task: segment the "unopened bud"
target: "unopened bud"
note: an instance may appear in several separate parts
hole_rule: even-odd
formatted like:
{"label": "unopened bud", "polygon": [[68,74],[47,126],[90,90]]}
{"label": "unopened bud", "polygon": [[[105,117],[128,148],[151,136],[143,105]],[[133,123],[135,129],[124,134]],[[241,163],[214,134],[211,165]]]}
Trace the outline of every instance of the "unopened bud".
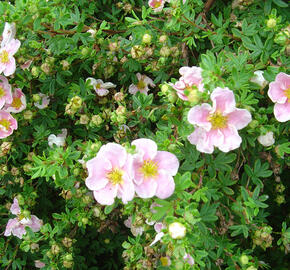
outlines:
{"label": "unopened bud", "polygon": [[160,50],[160,55],[164,57],[168,57],[170,54],[171,53],[169,47],[165,46],[163,46]]}
{"label": "unopened bud", "polygon": [[274,28],[276,25],[277,24],[276,19],[272,18],[271,18],[267,20],[267,27],[270,28]]}
{"label": "unopened bud", "polygon": [[161,43],[165,43],[167,40],[167,36],[165,35],[161,35],[159,38],[159,42]]}
{"label": "unopened bud", "polygon": [[80,116],[80,118],[79,123],[84,125],[88,124],[90,119],[89,118],[87,115],[84,114]]}
{"label": "unopened bud", "polygon": [[186,227],[182,224],[178,222],[174,222],[170,224],[168,228],[169,234],[173,239],[180,239],[184,237],[186,233]]}
{"label": "unopened bud", "polygon": [[147,34],[144,34],[142,38],[142,42],[146,44],[150,44],[152,39],[152,36],[151,35],[146,33]]}

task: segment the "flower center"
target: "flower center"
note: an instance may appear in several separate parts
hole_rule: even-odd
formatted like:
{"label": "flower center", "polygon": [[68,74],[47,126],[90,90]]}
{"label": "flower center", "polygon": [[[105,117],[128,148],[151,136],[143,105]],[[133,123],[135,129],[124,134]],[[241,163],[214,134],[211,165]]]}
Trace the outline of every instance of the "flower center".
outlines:
{"label": "flower center", "polygon": [[0,122],[0,128],[3,130],[4,127],[4,130],[8,131],[10,127],[10,122],[6,119],[1,119]]}
{"label": "flower center", "polygon": [[160,259],[162,266],[169,266],[169,261],[167,257],[161,257]]}
{"label": "flower center", "polygon": [[[284,93],[287,98],[289,103],[290,103],[290,85],[285,91],[285,93]],[[1,94],[0,95],[1,98]],[[1,93],[1,90],[0,92]]]}
{"label": "flower center", "polygon": [[9,55],[7,51],[5,50],[4,49],[0,55],[0,61],[5,64],[9,62]]}
{"label": "flower center", "polygon": [[137,88],[143,90],[146,86],[145,82],[142,80],[140,80],[137,85]]}
{"label": "flower center", "polygon": [[218,111],[210,115],[208,119],[212,125],[212,129],[222,129],[226,127],[227,125],[228,117],[221,114],[222,113]]}
{"label": "flower center", "polygon": [[17,109],[19,109],[21,107],[22,103],[20,98],[15,97],[13,100],[13,101],[11,105],[13,107]]}
{"label": "flower center", "polygon": [[101,88],[101,84],[99,83],[98,82],[95,86],[97,90],[98,89]]}
{"label": "flower center", "polygon": [[122,170],[115,168],[106,175],[110,182],[114,185],[121,184],[123,183],[123,179],[122,177],[124,173]]}
{"label": "flower center", "polygon": [[3,87],[0,86],[0,98],[4,96],[5,96],[5,92],[3,88]]}
{"label": "flower center", "polygon": [[158,167],[157,163],[153,161],[148,159],[149,160],[145,160],[141,168],[140,169],[141,173],[143,174],[145,178],[153,178],[157,176],[158,172]]}
{"label": "flower center", "polygon": [[154,8],[157,8],[161,6],[162,0],[156,0],[156,1],[152,3]]}

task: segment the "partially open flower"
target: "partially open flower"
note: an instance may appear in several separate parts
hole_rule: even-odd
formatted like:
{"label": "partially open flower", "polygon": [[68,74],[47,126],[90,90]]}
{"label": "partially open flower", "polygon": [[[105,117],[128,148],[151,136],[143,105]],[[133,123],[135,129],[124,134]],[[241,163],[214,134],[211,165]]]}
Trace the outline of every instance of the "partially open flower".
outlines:
{"label": "partially open flower", "polygon": [[20,88],[15,88],[15,89],[12,95],[12,101],[7,103],[4,108],[5,111],[14,113],[18,113],[24,110],[25,110],[26,106],[26,98],[24,94]]}
{"label": "partially open flower", "polygon": [[53,134],[49,135],[48,140],[48,145],[52,148],[54,143],[57,147],[61,146],[64,146],[65,145],[65,141],[67,134],[67,129],[62,129],[62,133],[57,135],[57,136]]}
{"label": "partially open flower", "polygon": [[13,130],[16,130],[18,126],[16,119],[13,118],[10,113],[3,111],[0,110],[0,139],[6,138],[7,137],[13,133]]}
{"label": "partially open flower", "polygon": [[192,99],[194,98],[196,99],[198,91],[203,92],[204,90],[204,86],[202,81],[203,79],[201,74],[202,70],[200,67],[196,67],[195,66],[191,67],[183,67],[179,69],[180,76],[181,75],[182,75],[179,80],[175,84],[171,84],[171,85],[176,91],[178,96],[183,100],[196,101]]}
{"label": "partially open flower", "polygon": [[138,91],[147,95],[149,89],[148,85],[152,87],[155,87],[155,84],[154,84],[152,79],[151,79],[145,75],[141,75],[140,73],[137,73],[136,76],[138,80],[138,83],[136,85],[132,84],[129,87],[129,93],[134,94],[136,94]]}
{"label": "partially open flower", "polygon": [[237,131],[238,130],[243,128],[251,122],[251,115],[249,111],[245,109],[237,109],[233,92],[227,88],[221,88],[217,87],[212,93],[211,98],[213,106],[207,103],[203,103],[202,105],[198,105],[191,108],[188,114],[188,121],[195,126],[195,131],[187,137],[190,143],[196,145],[198,151],[206,153],[212,153],[214,150],[214,146],[218,147],[221,151],[226,152],[230,151],[239,147],[242,141],[242,140]]}
{"label": "partially open flower", "polygon": [[249,80],[252,82],[258,84],[261,88],[262,89],[266,87],[268,83],[268,81],[264,78],[263,74],[264,72],[260,70],[258,70],[254,72],[254,76]]}
{"label": "partially open flower", "polygon": [[116,86],[116,85],[110,82],[106,83],[105,83],[100,79],[96,79],[90,77],[85,80],[90,82],[90,85],[92,85],[98,96],[106,96],[109,92],[109,90],[108,89],[117,87]]}
{"label": "partially open flower", "polygon": [[162,11],[163,8],[165,3],[165,0],[149,0],[148,3],[149,7],[150,7],[155,11],[153,12],[158,12]]}
{"label": "partially open flower", "polygon": [[46,108],[49,104],[50,102],[50,98],[46,95],[42,93],[38,93],[39,97],[40,95],[41,100],[36,102],[34,102],[34,104],[37,108],[42,109]]}
{"label": "partially open flower", "polygon": [[5,104],[13,102],[12,101],[12,99],[11,86],[8,81],[4,76],[0,76],[0,110]]}

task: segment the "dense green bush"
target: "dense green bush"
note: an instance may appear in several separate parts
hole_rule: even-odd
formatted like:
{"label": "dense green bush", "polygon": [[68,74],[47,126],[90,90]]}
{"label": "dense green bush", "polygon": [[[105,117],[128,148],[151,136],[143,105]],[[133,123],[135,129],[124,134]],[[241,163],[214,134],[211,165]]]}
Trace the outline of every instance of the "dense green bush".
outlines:
{"label": "dense green bush", "polygon": [[210,0],[126,0],[122,1],[106,0],[17,0],[0,2],[1,33],[0,62],[0,218],[0,269],[158,269],[248,269],[289,269],[290,234],[289,223],[289,152],[290,86],[289,65],[290,44],[289,5],[281,0],[236,0],[232,1]]}

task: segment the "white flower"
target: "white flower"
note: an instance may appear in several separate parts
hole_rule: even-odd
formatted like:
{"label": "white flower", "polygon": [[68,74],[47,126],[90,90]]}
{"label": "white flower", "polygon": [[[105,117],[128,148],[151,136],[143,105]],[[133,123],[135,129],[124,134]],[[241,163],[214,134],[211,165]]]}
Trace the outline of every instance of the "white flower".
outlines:
{"label": "white flower", "polygon": [[10,23],[5,22],[4,30],[3,31],[2,36],[3,38],[1,43],[1,47],[3,47],[7,44],[11,42],[14,38],[16,33],[15,23],[10,24]]}
{"label": "white flower", "polygon": [[264,135],[260,135],[258,138],[259,143],[266,147],[273,145],[275,142],[274,136],[272,135],[274,135],[272,131],[271,131],[269,132],[268,132]]}
{"label": "white flower", "polygon": [[258,70],[254,72],[255,76],[253,76],[250,80],[250,81],[259,85],[262,89],[266,87],[268,83],[267,79],[266,81],[263,75],[264,72],[260,70]]}
{"label": "white flower", "polygon": [[169,232],[169,235],[174,239],[180,239],[184,237],[186,233],[186,227],[182,224],[178,222],[174,222],[170,224],[168,228]]}
{"label": "white flower", "polygon": [[152,79],[151,79],[145,75],[141,75],[140,73],[137,73],[136,76],[138,80],[138,81],[137,85],[131,84],[129,87],[129,93],[134,94],[136,94],[138,91],[147,95],[147,94],[149,90],[148,85],[152,87],[155,87],[155,84],[154,84]]}
{"label": "white flower", "polygon": [[152,246],[156,243],[161,240],[161,239],[164,235],[164,233],[162,232],[161,232],[157,233],[157,234],[154,239],[154,241],[149,245]]}
{"label": "white flower", "polygon": [[57,135],[57,136],[53,134],[49,135],[48,140],[48,144],[51,148],[53,145],[54,144],[59,147],[59,146],[63,146],[65,145],[65,141],[67,134],[67,129],[62,129],[62,133]]}
{"label": "white flower", "polygon": [[37,102],[34,102],[34,104],[37,108],[42,109],[46,108],[49,104],[50,102],[50,98],[46,95],[42,93],[38,93],[38,94],[41,98],[41,103]]}
{"label": "white flower", "polygon": [[97,31],[94,29],[91,29],[87,30],[88,34],[89,32],[91,36],[93,39],[96,35]]}
{"label": "white flower", "polygon": [[111,88],[115,88],[116,86],[116,85],[110,82],[106,83],[104,83],[101,79],[97,79],[97,80],[91,77],[90,77],[85,80],[88,81],[89,81],[90,85],[93,86],[94,90],[96,91],[97,95],[101,96],[105,96],[109,93],[108,89]]}

